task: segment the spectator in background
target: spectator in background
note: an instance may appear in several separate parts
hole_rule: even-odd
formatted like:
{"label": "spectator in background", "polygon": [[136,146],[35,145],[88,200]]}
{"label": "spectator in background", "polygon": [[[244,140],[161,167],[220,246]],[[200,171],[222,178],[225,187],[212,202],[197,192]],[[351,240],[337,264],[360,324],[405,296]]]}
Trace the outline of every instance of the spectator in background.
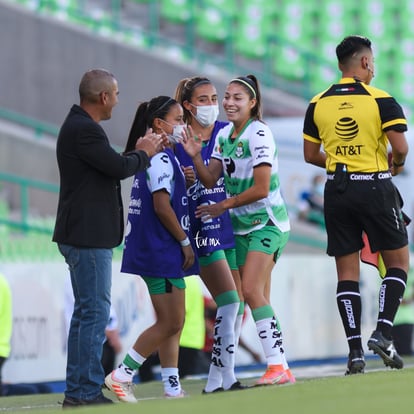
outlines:
{"label": "spectator in background", "polygon": [[105,376],[112,372],[115,367],[116,357],[122,350],[122,345],[118,327],[118,318],[115,309],[111,304],[109,321],[106,327],[105,331],[106,339],[103,345],[103,350],[101,362],[104,369]]}
{"label": "spectator in background", "polygon": [[209,368],[209,360],[205,358],[205,355],[202,350],[205,342],[204,298],[200,281],[199,276],[190,276],[186,278],[186,292],[185,303],[186,309],[184,326],[180,337],[179,360],[178,365],[181,378],[191,375],[202,374],[208,373]]}
{"label": "spectator in background", "polygon": [[395,347],[398,353],[403,356],[413,356],[413,342],[414,320],[414,271],[412,267],[408,273],[407,286],[401,303],[395,317],[392,332]]}
{"label": "spectator in background", "polygon": [[298,208],[298,217],[302,220],[317,224],[324,224],[324,198],[325,176],[320,174],[316,174],[312,179],[311,187],[309,191],[305,191],[301,193]]}
{"label": "spectator in background", "polygon": [[11,347],[12,323],[12,297],[10,287],[6,278],[0,272],[0,396],[4,395],[3,394],[2,377],[2,368],[10,353]]}
{"label": "spectator in background", "polygon": [[118,102],[118,84],[113,74],[103,69],[91,69],[84,74],[79,85],[80,104],[72,106],[59,132],[56,149],[60,178],[60,189],[56,221],[53,238],[69,267],[75,303],[69,331],[65,397],[63,403],[63,409],[89,405],[113,403],[101,393],[105,377],[101,361],[105,330],[109,319],[112,276],[112,249],[121,243],[124,231],[123,214],[120,180],[133,175],[138,171],[144,171],[150,164],[150,158],[163,148],[163,138],[149,130],[144,138],[135,137],[135,147],[126,155],[118,154],[111,146],[109,140],[100,123],[111,118],[113,108]]}

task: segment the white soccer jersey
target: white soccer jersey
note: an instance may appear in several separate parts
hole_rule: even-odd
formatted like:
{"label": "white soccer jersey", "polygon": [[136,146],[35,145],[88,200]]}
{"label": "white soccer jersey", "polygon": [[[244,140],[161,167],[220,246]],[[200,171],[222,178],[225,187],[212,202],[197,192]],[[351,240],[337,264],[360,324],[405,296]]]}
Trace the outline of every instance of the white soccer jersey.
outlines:
{"label": "white soccer jersey", "polygon": [[283,232],[290,231],[290,224],[285,204],[280,191],[280,185],[278,171],[277,149],[273,135],[269,127],[260,121],[253,121],[248,123],[236,139],[230,139],[233,129],[233,124],[227,125],[218,132],[216,139],[216,144],[212,157],[221,161],[223,165],[226,191],[229,197],[238,195],[253,185],[253,168],[264,163],[269,164],[272,168],[270,186],[268,196],[253,203],[232,209],[231,214],[235,234],[242,235],[261,228],[268,224],[269,220]]}
{"label": "white soccer jersey", "polygon": [[164,189],[170,194],[170,199],[173,195],[174,191],[174,168],[168,155],[164,152],[160,152],[151,158],[151,166],[147,170],[147,181],[148,187],[151,193],[153,193],[159,190]]}

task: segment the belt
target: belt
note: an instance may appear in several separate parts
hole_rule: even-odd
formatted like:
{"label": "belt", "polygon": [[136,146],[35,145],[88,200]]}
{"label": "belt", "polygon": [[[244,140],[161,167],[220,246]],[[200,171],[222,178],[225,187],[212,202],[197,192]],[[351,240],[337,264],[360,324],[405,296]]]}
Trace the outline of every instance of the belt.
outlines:
{"label": "belt", "polygon": [[[393,178],[391,172],[387,171],[382,171],[384,172],[364,173],[358,173],[356,172],[346,173],[349,180],[351,181],[368,182],[366,181],[384,180]],[[333,173],[329,173],[328,171],[327,176],[327,180],[334,180],[335,174]]]}

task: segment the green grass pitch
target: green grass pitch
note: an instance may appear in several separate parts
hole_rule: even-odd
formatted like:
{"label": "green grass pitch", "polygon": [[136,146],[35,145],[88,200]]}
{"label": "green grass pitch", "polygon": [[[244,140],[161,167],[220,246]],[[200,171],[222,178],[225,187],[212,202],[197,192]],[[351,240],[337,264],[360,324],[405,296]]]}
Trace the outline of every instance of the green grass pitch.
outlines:
{"label": "green grass pitch", "polygon": [[[412,412],[414,401],[413,389],[414,379],[414,366],[397,371],[384,368],[369,370],[363,375],[345,376],[330,376],[310,379],[299,377],[296,384],[277,386],[253,387],[245,390],[204,395],[200,394],[206,380],[183,379],[182,385],[187,394],[186,398],[171,400],[164,399],[161,381],[152,382],[136,385],[134,393],[139,400],[137,404],[118,403],[108,406],[88,407],[65,411],[82,413],[123,414],[141,413],[196,414],[219,414],[223,413],[248,414],[276,413],[287,414],[296,414],[303,413],[310,414],[389,413],[395,410],[402,412]],[[60,403],[63,399],[63,394],[42,394],[14,397],[0,397],[0,414],[7,413],[43,413],[51,414],[63,412]],[[253,377],[240,381],[247,385],[253,384]],[[112,397],[111,393],[105,390],[105,395]]]}

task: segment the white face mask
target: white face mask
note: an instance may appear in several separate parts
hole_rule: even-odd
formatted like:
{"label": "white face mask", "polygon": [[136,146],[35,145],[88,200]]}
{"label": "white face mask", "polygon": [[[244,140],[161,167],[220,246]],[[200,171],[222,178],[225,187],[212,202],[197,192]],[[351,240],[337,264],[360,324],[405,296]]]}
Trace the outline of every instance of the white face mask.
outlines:
{"label": "white face mask", "polygon": [[210,105],[198,106],[191,104],[193,106],[197,109],[197,112],[194,116],[201,126],[206,127],[211,126],[217,120],[219,113],[219,109],[218,105]]}
{"label": "white face mask", "polygon": [[186,125],[184,124],[180,124],[178,125],[174,125],[172,134],[169,134],[167,135],[170,142],[174,144],[182,141],[183,137],[183,135],[182,134],[186,127]]}

